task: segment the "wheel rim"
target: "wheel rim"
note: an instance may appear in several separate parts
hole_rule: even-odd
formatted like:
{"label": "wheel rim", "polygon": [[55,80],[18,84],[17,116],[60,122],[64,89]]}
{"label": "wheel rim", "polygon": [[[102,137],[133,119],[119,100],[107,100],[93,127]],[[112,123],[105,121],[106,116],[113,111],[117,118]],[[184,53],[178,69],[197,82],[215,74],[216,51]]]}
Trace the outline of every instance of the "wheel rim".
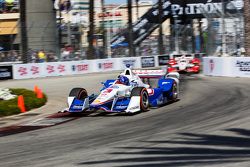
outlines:
{"label": "wheel rim", "polygon": [[173,95],[173,99],[177,99],[178,96],[177,87],[175,83],[173,86],[173,93],[172,91]]}
{"label": "wheel rim", "polygon": [[144,108],[147,108],[149,103],[148,100],[148,95],[146,91],[143,91],[142,98],[142,104]]}

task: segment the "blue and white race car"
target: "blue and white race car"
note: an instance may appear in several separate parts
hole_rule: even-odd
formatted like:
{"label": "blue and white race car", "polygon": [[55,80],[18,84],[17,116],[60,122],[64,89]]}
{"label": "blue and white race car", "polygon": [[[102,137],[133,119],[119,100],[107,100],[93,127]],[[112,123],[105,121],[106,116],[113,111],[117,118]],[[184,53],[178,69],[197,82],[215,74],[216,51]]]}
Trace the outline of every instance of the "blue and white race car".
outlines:
{"label": "blue and white race car", "polygon": [[[68,99],[68,108],[63,111],[65,111],[73,113],[93,111],[101,110],[105,112],[120,112],[133,113],[141,111],[147,111],[151,107],[157,107],[165,104],[171,101],[176,101],[178,97],[179,91],[179,75],[177,72],[169,73],[168,74],[163,70],[132,70],[129,68],[127,68],[119,75],[117,79],[109,80],[103,83],[103,87],[99,95],[93,94],[89,96],[87,92],[84,88],[73,88],[70,93]],[[149,81],[153,78],[157,80],[157,86],[153,87],[148,83],[142,82],[145,81],[151,82]]]}

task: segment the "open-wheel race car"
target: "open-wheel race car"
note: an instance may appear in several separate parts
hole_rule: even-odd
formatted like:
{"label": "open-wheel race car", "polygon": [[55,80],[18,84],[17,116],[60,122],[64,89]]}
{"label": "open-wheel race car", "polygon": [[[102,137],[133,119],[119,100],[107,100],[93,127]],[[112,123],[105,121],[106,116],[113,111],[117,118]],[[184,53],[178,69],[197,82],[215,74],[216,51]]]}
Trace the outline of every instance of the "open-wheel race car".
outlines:
{"label": "open-wheel race car", "polygon": [[[70,92],[68,99],[68,108],[62,111],[64,111],[73,113],[84,112],[101,110],[105,112],[118,112],[133,113],[141,111],[147,111],[151,107],[157,107],[165,104],[168,102],[177,100],[179,92],[179,74],[175,72],[166,74],[163,70],[132,70],[129,68],[127,68],[119,75],[117,79],[108,80],[102,83],[103,85],[100,94],[96,95],[94,94],[88,95],[87,91],[83,88],[73,88]],[[149,83],[151,79],[158,80],[157,85],[154,89],[150,84],[144,82],[146,79]]]}
{"label": "open-wheel race car", "polygon": [[192,55],[174,55],[174,57],[168,61],[168,71],[171,72],[178,72],[195,73],[199,73],[200,71],[200,59],[196,58]]}

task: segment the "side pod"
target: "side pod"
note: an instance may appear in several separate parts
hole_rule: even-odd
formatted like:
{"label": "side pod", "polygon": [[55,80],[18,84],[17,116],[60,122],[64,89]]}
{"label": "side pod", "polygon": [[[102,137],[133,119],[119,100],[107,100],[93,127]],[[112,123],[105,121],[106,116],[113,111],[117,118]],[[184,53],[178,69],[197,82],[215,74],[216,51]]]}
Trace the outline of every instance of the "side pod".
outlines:
{"label": "side pod", "polygon": [[171,78],[167,78],[165,79],[160,79],[158,82],[159,89],[160,87],[164,93],[165,92],[171,91],[173,85],[175,81],[175,80]]}

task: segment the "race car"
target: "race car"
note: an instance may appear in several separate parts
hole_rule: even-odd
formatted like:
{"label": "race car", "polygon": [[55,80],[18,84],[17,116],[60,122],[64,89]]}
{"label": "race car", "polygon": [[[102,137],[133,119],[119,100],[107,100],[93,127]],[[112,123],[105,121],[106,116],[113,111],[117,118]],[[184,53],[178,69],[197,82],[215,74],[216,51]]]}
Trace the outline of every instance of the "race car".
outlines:
{"label": "race car", "polygon": [[[118,112],[133,113],[141,111],[147,111],[151,107],[157,107],[167,103],[168,102],[177,100],[179,92],[179,74],[175,72],[166,74],[165,70],[131,70],[130,68],[126,68],[118,77],[117,79],[113,79],[102,82],[103,86],[100,91],[99,95],[91,94],[93,95],[88,95],[87,91],[83,88],[74,88],[70,91],[68,99],[68,108],[63,111],[65,111],[73,113],[93,111],[101,110],[105,112]],[[157,87],[153,88],[150,84],[143,82],[143,80],[147,80],[148,82],[153,79],[157,79]]]}
{"label": "race car", "polygon": [[174,57],[168,61],[168,71],[171,72],[178,72],[195,73],[199,73],[200,71],[200,60],[191,55],[174,55]]}

